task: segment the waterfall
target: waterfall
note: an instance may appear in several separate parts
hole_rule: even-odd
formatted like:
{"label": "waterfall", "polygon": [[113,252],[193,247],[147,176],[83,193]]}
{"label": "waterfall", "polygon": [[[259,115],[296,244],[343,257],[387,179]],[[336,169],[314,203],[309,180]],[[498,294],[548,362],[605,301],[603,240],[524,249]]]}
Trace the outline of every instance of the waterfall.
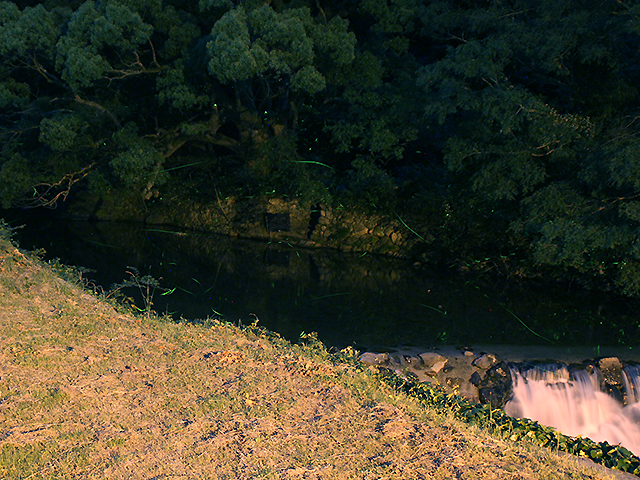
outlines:
{"label": "waterfall", "polygon": [[575,437],[580,436],[587,437],[597,442],[605,441],[613,445],[620,444],[636,455],[640,456],[640,366],[627,366],[623,371],[628,404],[624,406],[600,389],[601,382],[600,373],[596,369],[591,373],[585,370],[571,372],[564,366],[549,366],[545,368],[537,367],[521,372],[513,370],[513,397],[505,406],[505,412],[511,417],[532,419],[544,425],[553,427],[564,434]]}
{"label": "waterfall", "polygon": [[624,375],[625,387],[627,393],[628,399],[628,404],[636,403],[640,402],[640,366],[636,365],[628,366],[623,370]]}

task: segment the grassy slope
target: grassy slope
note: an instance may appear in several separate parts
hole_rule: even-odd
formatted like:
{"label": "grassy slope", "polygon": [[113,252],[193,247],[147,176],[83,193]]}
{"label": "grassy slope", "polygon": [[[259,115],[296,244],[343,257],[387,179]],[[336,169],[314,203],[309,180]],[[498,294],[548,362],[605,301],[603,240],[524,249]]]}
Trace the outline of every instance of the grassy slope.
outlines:
{"label": "grassy slope", "polygon": [[0,479],[30,478],[189,479],[225,478],[448,479],[509,479],[614,478],[578,465],[577,461],[531,446],[509,444],[419,406],[415,401],[380,384],[373,375],[347,364],[334,364],[324,349],[294,345],[252,331],[213,321],[204,326],[130,315],[57,276],[56,271],[0,238]]}

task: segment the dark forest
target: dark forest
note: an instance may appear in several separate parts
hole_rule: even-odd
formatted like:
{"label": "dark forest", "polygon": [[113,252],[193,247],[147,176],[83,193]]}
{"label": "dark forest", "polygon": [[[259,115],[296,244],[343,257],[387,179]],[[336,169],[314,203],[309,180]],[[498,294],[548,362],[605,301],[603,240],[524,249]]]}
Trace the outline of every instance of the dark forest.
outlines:
{"label": "dark forest", "polygon": [[593,288],[640,297],[640,6],[634,2],[574,0],[456,0],[273,0],[147,0],[49,1],[0,2],[0,207],[5,208],[55,207],[81,195],[135,194],[139,201],[152,205],[178,190],[206,202],[217,197],[273,195],[297,199],[304,204],[338,205],[423,221],[437,239],[435,246],[444,258],[482,265],[499,263],[503,275],[561,281],[571,278]]}

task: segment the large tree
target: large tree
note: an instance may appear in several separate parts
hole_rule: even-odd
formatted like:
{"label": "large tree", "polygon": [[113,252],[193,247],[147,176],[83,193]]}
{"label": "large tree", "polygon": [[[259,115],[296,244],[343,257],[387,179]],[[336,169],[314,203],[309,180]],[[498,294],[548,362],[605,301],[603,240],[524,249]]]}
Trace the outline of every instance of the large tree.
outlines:
{"label": "large tree", "polygon": [[[275,138],[287,146],[294,139],[304,102],[310,101],[339,77],[336,72],[349,66],[354,60],[355,36],[348,29],[348,22],[338,16],[328,17],[303,4],[271,6],[263,2],[202,1],[196,8],[189,2],[107,0],[103,2],[86,1],[73,10],[63,6],[46,8],[41,5],[19,9],[14,3],[0,2],[0,90],[2,150],[0,178],[4,180],[0,193],[4,207],[14,204],[52,205],[68,194],[72,186],[85,177],[96,190],[123,185],[148,199],[168,177],[168,173],[194,161],[180,152],[192,148],[210,151],[204,164],[214,162],[217,155],[231,152],[248,162],[261,157],[260,148]],[[28,198],[20,195],[27,191],[33,192]]]}
{"label": "large tree", "polygon": [[[638,8],[615,2],[491,1],[485,3],[436,1],[423,2],[420,15],[427,59],[417,78],[428,98],[425,110],[427,121],[452,177],[451,201],[462,216],[487,219],[482,228],[498,222],[505,226],[505,235],[490,234],[494,252],[525,249],[529,265],[582,274],[604,285],[612,282],[632,293],[640,292],[638,281],[640,218],[638,214],[640,158],[637,132],[638,32]],[[482,235],[475,231],[468,241]]]}
{"label": "large tree", "polygon": [[640,295],[640,127],[637,85],[640,80],[640,6],[621,2],[530,0],[277,0],[136,0],[74,1],[0,2],[0,196],[1,205],[54,205],[77,187],[95,192],[128,191],[144,202],[170,188],[189,188],[208,198],[222,185],[251,193],[307,194],[306,200],[347,199],[407,215],[417,230],[438,237],[434,243],[456,257],[521,259],[507,271],[580,277],[602,286]]}

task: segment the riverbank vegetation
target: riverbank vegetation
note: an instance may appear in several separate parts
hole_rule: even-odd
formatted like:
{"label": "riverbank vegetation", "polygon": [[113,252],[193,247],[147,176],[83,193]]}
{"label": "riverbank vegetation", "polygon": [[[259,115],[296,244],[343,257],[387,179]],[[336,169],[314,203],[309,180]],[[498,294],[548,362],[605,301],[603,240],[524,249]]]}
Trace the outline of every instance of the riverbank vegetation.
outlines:
{"label": "riverbank vegetation", "polygon": [[175,322],[146,312],[142,316],[83,289],[81,272],[56,263],[47,264],[12,244],[3,228],[0,243],[0,474],[5,479],[50,478],[275,478],[362,478],[611,479],[610,472],[582,465],[574,457],[561,457],[524,439],[520,444],[489,435],[483,427],[465,425],[454,418],[451,410],[427,408],[419,399],[381,381],[378,374],[357,364],[353,350],[330,353],[311,336],[297,346],[256,326],[240,327],[216,320]]}
{"label": "riverbank vegetation", "polygon": [[212,203],[267,194],[298,199],[306,205],[344,206],[385,212],[403,220],[424,238],[436,238],[430,245],[446,261],[477,269],[495,269],[506,275],[580,282],[591,287],[638,297],[640,290],[638,148],[639,6],[622,2],[534,1],[365,0],[350,2],[296,0],[272,2],[223,0],[59,1],[0,3],[0,200],[3,207],[57,206],[70,199],[114,197],[147,208],[183,195]]}

